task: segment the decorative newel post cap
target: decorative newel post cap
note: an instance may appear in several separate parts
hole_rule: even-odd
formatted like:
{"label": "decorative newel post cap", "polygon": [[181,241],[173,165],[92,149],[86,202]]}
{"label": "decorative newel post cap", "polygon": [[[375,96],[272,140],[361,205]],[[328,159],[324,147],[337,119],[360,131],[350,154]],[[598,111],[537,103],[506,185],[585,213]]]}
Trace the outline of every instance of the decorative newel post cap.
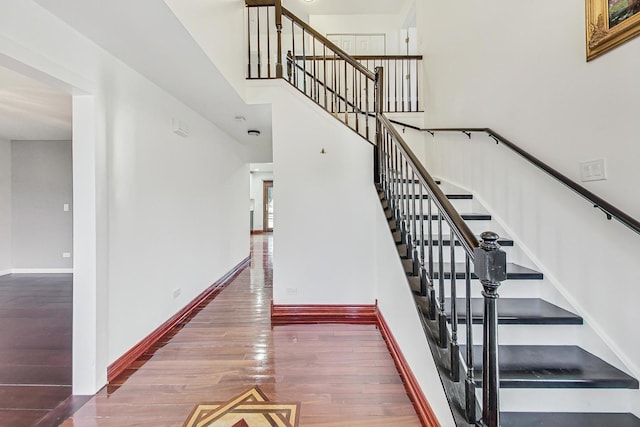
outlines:
{"label": "decorative newel post cap", "polygon": [[497,233],[490,231],[486,231],[480,234],[480,236],[483,241],[491,242],[495,242],[499,239],[499,235]]}
{"label": "decorative newel post cap", "polygon": [[499,284],[499,282],[506,280],[506,253],[500,249],[500,245],[497,242],[499,235],[494,232],[488,231],[482,233],[480,236],[482,240],[479,247],[474,250],[475,259],[474,264],[474,272],[483,283],[492,284]]}

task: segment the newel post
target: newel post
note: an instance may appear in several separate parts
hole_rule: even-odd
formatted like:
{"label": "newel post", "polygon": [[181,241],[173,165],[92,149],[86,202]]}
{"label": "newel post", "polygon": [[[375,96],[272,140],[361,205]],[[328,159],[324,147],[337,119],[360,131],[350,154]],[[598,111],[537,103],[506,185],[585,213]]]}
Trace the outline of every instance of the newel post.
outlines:
{"label": "newel post", "polygon": [[380,162],[382,158],[382,124],[380,118],[383,111],[383,98],[384,68],[379,66],[375,68],[374,100],[374,109],[376,117],[376,147],[374,151],[374,182],[378,184],[381,183],[381,178],[380,174],[381,168]]}
{"label": "newel post", "polygon": [[275,21],[277,33],[277,53],[276,74],[276,78],[283,78],[282,49],[282,4],[281,0],[275,0]]}
{"label": "newel post", "polygon": [[483,328],[483,402],[482,425],[488,427],[499,427],[500,423],[498,346],[498,327],[497,304],[499,296],[497,292],[500,282],[506,280],[506,255],[497,242],[499,236],[493,232],[483,232],[481,236],[480,247],[474,250],[475,259],[474,264],[474,271],[483,286],[484,307]]}

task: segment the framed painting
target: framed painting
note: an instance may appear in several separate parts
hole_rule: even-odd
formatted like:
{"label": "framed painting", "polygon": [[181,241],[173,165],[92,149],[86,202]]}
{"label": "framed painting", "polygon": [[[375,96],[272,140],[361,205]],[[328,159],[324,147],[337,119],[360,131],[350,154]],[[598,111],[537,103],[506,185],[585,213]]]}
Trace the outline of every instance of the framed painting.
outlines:
{"label": "framed painting", "polygon": [[640,34],[640,0],[586,0],[586,44],[587,62]]}

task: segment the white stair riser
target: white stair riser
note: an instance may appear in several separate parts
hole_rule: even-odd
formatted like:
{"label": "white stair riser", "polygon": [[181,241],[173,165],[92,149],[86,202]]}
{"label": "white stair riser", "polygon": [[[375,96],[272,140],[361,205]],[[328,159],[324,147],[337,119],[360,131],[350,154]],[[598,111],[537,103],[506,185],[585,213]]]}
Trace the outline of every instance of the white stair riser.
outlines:
{"label": "white stair riser", "polygon": [[[580,329],[583,325],[504,325],[500,324],[498,333],[499,341],[499,345],[580,345]],[[474,345],[482,345],[483,337],[483,326],[474,324],[472,329]],[[460,344],[466,344],[466,325],[459,324],[459,333],[458,337]]]}
{"label": "white stair riser", "polygon": [[[474,212],[475,206],[472,199],[449,199],[450,202],[459,213],[467,213]],[[402,206],[403,210],[410,213],[414,213],[414,199],[411,198],[407,199],[401,199],[398,206]],[[422,213],[426,215],[428,212],[428,201],[423,199],[422,208]],[[421,208],[419,197],[415,201],[415,212],[420,213]],[[434,205],[432,207],[432,214],[438,214],[438,208]]]}
{"label": "white stair riser", "polygon": [[[479,235],[483,232],[488,231],[494,231],[500,235],[500,232],[496,230],[491,221],[481,220],[467,220],[466,223],[469,228],[474,234]],[[438,221],[432,221],[432,231],[434,240],[438,240]],[[443,236],[450,236],[450,227],[443,219],[442,224],[442,232]],[[425,238],[428,238],[428,220],[424,220],[423,225]],[[407,229],[413,230],[414,225],[412,220],[408,220],[405,222]],[[421,232],[420,221],[415,220],[416,225],[415,226],[418,234]]]}
{"label": "white stair riser", "polygon": [[[636,395],[635,390],[621,389],[586,389],[564,388],[542,389],[510,389],[500,388],[500,410],[506,412],[620,412],[624,413],[629,411],[631,399]],[[477,390],[477,397],[481,399],[481,390]]]}
{"label": "white stair riser", "polygon": [[[517,280],[507,280],[502,283],[498,291],[501,298],[538,298],[542,280]],[[471,280],[471,293],[473,298],[481,298],[482,286],[478,279]],[[459,299],[465,296],[465,279],[456,279],[456,291]],[[450,297],[450,279],[445,279],[445,297]],[[438,289],[438,280],[435,281],[436,293]]]}

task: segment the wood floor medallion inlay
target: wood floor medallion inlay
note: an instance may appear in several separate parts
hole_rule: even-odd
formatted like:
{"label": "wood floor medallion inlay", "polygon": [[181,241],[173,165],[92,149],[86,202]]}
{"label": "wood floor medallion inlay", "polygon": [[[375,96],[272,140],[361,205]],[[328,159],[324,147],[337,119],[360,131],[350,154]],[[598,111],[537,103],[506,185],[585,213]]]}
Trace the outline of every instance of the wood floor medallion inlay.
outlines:
{"label": "wood floor medallion inlay", "polygon": [[198,404],[188,418],[183,427],[297,427],[300,410],[300,403],[280,403],[270,402],[266,395],[256,385],[250,389],[226,402],[218,403],[204,403]]}

